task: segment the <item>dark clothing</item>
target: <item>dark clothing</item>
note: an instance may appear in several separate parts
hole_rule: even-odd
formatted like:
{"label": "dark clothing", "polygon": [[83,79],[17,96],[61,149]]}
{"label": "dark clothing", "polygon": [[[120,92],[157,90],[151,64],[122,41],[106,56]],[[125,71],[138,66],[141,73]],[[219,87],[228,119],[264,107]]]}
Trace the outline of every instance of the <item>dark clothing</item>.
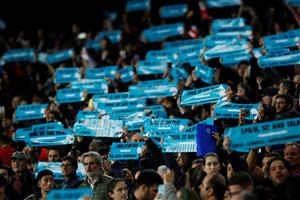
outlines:
{"label": "dark clothing", "polygon": [[[28,171],[25,171],[22,176],[18,179],[14,179],[12,183],[12,187],[16,190],[14,198],[16,200],[22,200],[30,195],[39,191],[38,186],[37,188],[37,183],[34,176],[35,175]],[[19,190],[14,187],[16,185],[20,187]]]}
{"label": "dark clothing", "polygon": [[83,181],[79,179],[79,177],[75,174],[74,174],[68,179],[70,180],[65,180],[62,184],[62,189],[73,188],[78,188]]}
{"label": "dark clothing", "polygon": [[271,190],[274,195],[274,199],[277,200],[299,200],[300,198],[300,192],[299,188],[300,182],[300,177],[290,177],[284,182],[283,183],[276,186],[271,185]]}

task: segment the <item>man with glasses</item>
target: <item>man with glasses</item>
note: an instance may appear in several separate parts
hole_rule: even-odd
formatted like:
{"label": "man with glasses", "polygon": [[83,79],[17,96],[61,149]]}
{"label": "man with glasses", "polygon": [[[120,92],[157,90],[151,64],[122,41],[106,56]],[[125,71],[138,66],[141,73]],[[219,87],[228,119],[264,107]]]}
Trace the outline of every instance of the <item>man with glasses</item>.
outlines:
{"label": "man with glasses", "polygon": [[250,192],[250,194],[253,190],[253,181],[249,174],[248,174],[245,172],[238,172],[234,174],[233,175],[229,180],[228,183],[228,188],[229,192],[230,200],[237,200],[241,199],[241,196],[242,192]]}
{"label": "man with glasses", "polygon": [[109,198],[107,190],[107,186],[110,181],[112,178],[103,174],[102,165],[102,159],[99,153],[91,151],[86,153],[82,154],[83,163],[86,175],[86,180],[79,186],[82,187],[89,187],[93,190],[92,199],[93,200],[108,200]]}
{"label": "man with glasses", "polygon": [[62,160],[62,173],[64,177],[64,181],[62,185],[62,189],[73,188],[78,188],[79,186],[82,182],[76,174],[76,169],[77,171],[78,166],[77,162],[75,158],[71,156],[64,156]]}

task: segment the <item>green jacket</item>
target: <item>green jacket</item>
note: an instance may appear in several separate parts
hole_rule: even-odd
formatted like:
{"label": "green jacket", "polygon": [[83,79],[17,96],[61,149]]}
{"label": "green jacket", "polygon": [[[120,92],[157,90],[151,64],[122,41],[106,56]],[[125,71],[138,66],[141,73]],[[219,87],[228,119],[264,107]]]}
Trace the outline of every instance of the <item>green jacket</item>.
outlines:
{"label": "green jacket", "polygon": [[[107,190],[107,186],[110,181],[112,178],[108,176],[102,174],[98,177],[93,189],[93,192],[91,200],[109,200],[109,198]],[[90,186],[86,179],[80,186],[80,188],[85,187],[91,188],[90,187]]]}

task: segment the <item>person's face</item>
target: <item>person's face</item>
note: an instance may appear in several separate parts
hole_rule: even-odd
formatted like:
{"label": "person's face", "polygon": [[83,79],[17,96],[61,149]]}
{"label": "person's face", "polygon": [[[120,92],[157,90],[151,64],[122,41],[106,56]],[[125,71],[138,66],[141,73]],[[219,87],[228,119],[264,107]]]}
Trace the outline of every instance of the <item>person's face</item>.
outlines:
{"label": "person's face", "polygon": [[48,161],[51,162],[56,162],[60,161],[60,155],[58,151],[54,150],[49,150],[48,155]]}
{"label": "person's face", "polygon": [[144,140],[144,138],[139,134],[134,134],[131,139],[131,142],[143,142]]}
{"label": "person's face", "polygon": [[268,167],[269,163],[274,157],[272,156],[270,157],[264,157],[262,161],[262,170],[264,173],[266,175],[268,171]]}
{"label": "person's face", "polygon": [[233,168],[232,167],[231,163],[228,163],[227,168],[227,177],[228,179],[231,178],[234,172]]}
{"label": "person's face", "polygon": [[199,187],[200,195],[201,199],[204,200],[208,199],[209,195],[210,195],[209,193],[209,189],[207,184],[211,178],[211,175],[206,175],[201,184]]}
{"label": "person's face", "polygon": [[287,89],[282,85],[284,84],[280,83],[279,86],[278,94],[280,95],[287,94]]}
{"label": "person's face", "polygon": [[89,149],[91,151],[95,151],[96,152],[100,149],[97,143],[96,142],[92,142],[91,144],[90,142]]}
{"label": "person's face", "polygon": [[87,176],[90,177],[94,177],[98,176],[101,171],[101,165],[98,163],[97,162],[95,158],[88,156],[83,159],[83,163],[85,170]]}
{"label": "person's face", "polygon": [[43,192],[43,191],[48,193],[49,192],[51,191],[54,185],[54,183],[53,176],[51,175],[45,175],[45,177],[44,175],[38,183],[38,187],[39,186],[42,192]]}
{"label": "person's face", "polygon": [[276,185],[277,185],[284,182],[289,175],[289,173],[286,167],[282,161],[280,160],[276,160],[272,162],[270,166],[269,173],[270,178],[275,186]]}
{"label": "person's face", "polygon": [[110,198],[114,200],[127,200],[128,196],[128,189],[126,184],[125,181],[120,181],[122,182],[118,182],[115,187],[112,193],[109,193]]}
{"label": "person's face", "polygon": [[158,186],[159,185],[155,184],[149,187],[145,186],[145,194],[144,192],[145,196],[145,200],[152,200],[156,197],[158,190]]}
{"label": "person's face", "polygon": [[25,159],[12,159],[11,162],[12,170],[15,172],[22,172],[26,169],[27,165],[27,163]]}
{"label": "person's face", "polygon": [[176,160],[179,165],[182,166],[183,166],[183,159],[181,153],[178,153]]}
{"label": "person's face", "polygon": [[288,145],[284,150],[284,159],[288,161],[292,167],[297,166],[299,166],[300,164],[300,150],[296,147],[298,146],[292,145]]}
{"label": "person's face", "polygon": [[238,185],[230,185],[232,186],[228,186],[229,194],[229,199],[232,200],[239,200],[241,199],[240,195],[242,191],[242,188]]}
{"label": "person's face", "polygon": [[1,175],[7,180],[5,181],[9,181],[9,175],[7,170],[5,169],[0,169],[0,175]]}
{"label": "person's face", "polygon": [[75,173],[76,171],[76,170],[73,165],[72,165],[70,161],[66,160],[67,161],[62,161],[62,173],[63,175],[68,177]]}
{"label": "person's face", "polygon": [[285,99],[283,98],[277,98],[275,101],[275,105],[276,113],[282,113],[286,111],[287,111],[287,103]]}
{"label": "person's face", "polygon": [[205,161],[204,170],[207,174],[209,174],[213,172],[217,172],[215,173],[219,172],[220,168],[220,165],[218,159],[214,156],[208,156]]}

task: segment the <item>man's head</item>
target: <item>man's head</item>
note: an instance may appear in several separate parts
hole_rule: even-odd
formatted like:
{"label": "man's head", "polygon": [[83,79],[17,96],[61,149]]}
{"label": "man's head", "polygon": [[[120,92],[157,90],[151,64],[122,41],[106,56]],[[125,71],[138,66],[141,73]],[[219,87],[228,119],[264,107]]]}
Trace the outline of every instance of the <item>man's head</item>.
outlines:
{"label": "man's head", "polygon": [[226,182],[224,177],[218,173],[214,173],[214,172],[207,175],[206,175],[201,184],[199,187],[200,191],[200,196],[202,200],[213,199],[223,199],[225,191],[226,191]]}
{"label": "man's head", "polygon": [[232,177],[229,179],[228,183],[228,187],[230,198],[232,200],[239,200],[240,198],[241,192],[244,191],[252,192],[253,188],[253,181],[249,174],[245,172],[236,172],[238,173],[234,173]]}
{"label": "man's head", "polygon": [[90,143],[89,147],[89,151],[92,151],[99,152],[101,148],[105,147],[106,146],[104,142],[102,140],[96,139],[98,140],[94,140]]}
{"label": "man's head", "polygon": [[265,178],[267,178],[268,174],[268,166],[270,161],[275,158],[279,156],[279,154],[275,152],[270,152],[272,153],[265,153],[265,154],[262,161],[262,170],[264,173]]}
{"label": "man's head", "polygon": [[293,95],[295,91],[295,86],[292,80],[282,80],[279,85],[278,95],[279,94],[280,95]]}
{"label": "man's head", "polygon": [[48,149],[47,155],[48,157],[48,162],[59,162],[61,159],[60,153],[58,149],[55,149],[52,148]]}
{"label": "man's head", "polygon": [[25,171],[27,167],[26,155],[22,152],[21,151],[17,151],[13,153],[11,157],[11,166],[12,170],[16,173],[21,173]]}
{"label": "man's head", "polygon": [[217,154],[213,153],[207,153],[204,158],[203,161],[204,170],[206,173],[207,174],[214,173],[212,172],[218,173],[220,169],[220,167],[219,158]]}
{"label": "man's head", "polygon": [[276,157],[269,162],[268,169],[268,173],[269,177],[275,186],[282,183],[289,177],[291,172],[291,168],[289,162],[279,157]]}
{"label": "man's head", "polygon": [[134,194],[137,200],[153,200],[155,197],[158,191],[158,185],[163,183],[162,179],[159,174],[156,171],[148,169],[141,172],[141,173],[136,180],[135,185],[135,190]]}
{"label": "man's head", "polygon": [[143,136],[139,135],[141,134],[136,133],[134,134],[133,134],[131,138],[131,142],[143,142],[144,140]]}
{"label": "man's head", "polygon": [[38,185],[41,191],[41,192],[45,192],[47,193],[51,191],[54,185],[53,173],[49,170],[45,169],[47,170],[43,170],[38,173],[37,177]]}
{"label": "man's head", "polygon": [[99,153],[91,151],[87,152],[82,155],[83,163],[87,177],[93,179],[98,177],[102,172],[102,159]]}
{"label": "man's head", "polygon": [[66,156],[62,158],[62,173],[65,177],[69,177],[75,174],[78,166],[77,161],[74,157],[70,156]]}
{"label": "man's head", "polygon": [[293,101],[291,97],[287,95],[278,95],[277,97],[276,95],[275,103],[275,107],[276,113],[280,114],[283,113],[284,113],[292,109]]}
{"label": "man's head", "polygon": [[288,161],[290,164],[292,168],[299,167],[300,167],[300,145],[298,143],[292,142],[286,144],[284,150],[284,159]]}

